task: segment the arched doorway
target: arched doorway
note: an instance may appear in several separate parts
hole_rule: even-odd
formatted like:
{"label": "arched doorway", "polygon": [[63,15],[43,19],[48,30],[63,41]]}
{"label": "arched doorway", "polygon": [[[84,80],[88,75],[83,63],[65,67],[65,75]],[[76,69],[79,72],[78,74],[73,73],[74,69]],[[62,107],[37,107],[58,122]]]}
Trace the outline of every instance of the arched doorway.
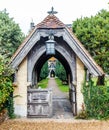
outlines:
{"label": "arched doorway", "polygon": [[50,75],[50,77],[55,77],[55,73],[54,70],[51,70]]}
{"label": "arched doorway", "polygon": [[[75,54],[63,39],[62,37],[54,37],[54,38],[56,42],[55,50],[55,52],[56,50],[55,55],[46,55],[45,42],[47,39],[47,37],[41,37],[41,39],[37,42],[40,44],[36,44],[34,47],[28,55],[28,80],[32,81],[32,85],[36,85],[37,87],[37,82],[39,81],[39,77],[41,69],[44,63],[53,56],[60,61],[63,65],[66,71],[68,79],[69,87],[69,98],[71,102],[72,106],[73,115],[76,115],[77,111],[76,100],[76,89],[74,85],[72,83],[73,80],[76,80],[76,61]],[[56,74],[52,71],[51,70],[51,76],[50,74],[51,78],[53,73],[54,76]],[[31,66],[30,68],[30,63],[34,63]],[[63,46],[61,45],[63,42]],[[30,53],[33,52],[35,53]],[[37,51],[34,51],[35,50]]]}

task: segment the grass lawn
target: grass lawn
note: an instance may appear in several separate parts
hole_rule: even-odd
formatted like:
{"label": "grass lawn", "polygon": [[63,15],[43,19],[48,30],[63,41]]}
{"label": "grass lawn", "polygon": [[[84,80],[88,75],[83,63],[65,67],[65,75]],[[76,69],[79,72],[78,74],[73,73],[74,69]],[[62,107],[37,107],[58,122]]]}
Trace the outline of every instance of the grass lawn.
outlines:
{"label": "grass lawn", "polygon": [[59,88],[62,92],[68,92],[69,90],[69,86],[67,85],[63,85],[61,80],[58,78],[55,79],[55,80]]}
{"label": "grass lawn", "polygon": [[45,88],[47,88],[48,82],[48,78],[47,78],[45,79],[44,79],[39,82],[38,83],[38,87]]}

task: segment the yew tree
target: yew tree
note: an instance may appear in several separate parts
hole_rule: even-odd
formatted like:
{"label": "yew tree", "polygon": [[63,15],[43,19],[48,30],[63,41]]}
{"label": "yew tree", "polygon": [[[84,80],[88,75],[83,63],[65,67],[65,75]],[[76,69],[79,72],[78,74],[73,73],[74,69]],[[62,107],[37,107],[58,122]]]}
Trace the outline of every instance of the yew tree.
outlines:
{"label": "yew tree", "polygon": [[102,67],[105,72],[109,74],[109,12],[106,10],[102,10],[99,12],[94,16],[81,18],[74,21],[72,26],[73,30],[73,31],[78,38],[89,52],[98,64]]}
{"label": "yew tree", "polygon": [[64,67],[61,62],[57,60],[56,65],[55,71],[56,75],[59,79],[63,81],[67,80],[67,76],[66,71]]}

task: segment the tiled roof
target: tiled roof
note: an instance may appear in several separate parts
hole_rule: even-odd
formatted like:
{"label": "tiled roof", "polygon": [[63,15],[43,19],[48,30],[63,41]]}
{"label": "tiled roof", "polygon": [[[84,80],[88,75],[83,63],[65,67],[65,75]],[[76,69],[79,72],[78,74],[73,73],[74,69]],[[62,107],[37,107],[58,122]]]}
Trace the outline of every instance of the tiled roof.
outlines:
{"label": "tiled roof", "polygon": [[48,60],[51,61],[56,61],[56,58],[54,57],[52,57]]}
{"label": "tiled roof", "polygon": [[16,57],[25,45],[27,42],[31,37],[37,29],[41,29],[42,28],[46,29],[49,28],[47,29],[51,28],[56,29],[54,28],[58,29],[61,28],[65,28],[70,34],[77,43],[81,49],[81,50],[85,52],[85,53],[89,58],[92,63],[93,61],[93,63],[103,75],[104,73],[102,69],[93,59],[89,53],[84,47],[82,44],[76,37],[73,33],[71,27],[70,28],[58,19],[55,15],[51,14],[49,14],[43,21],[35,26],[35,27],[27,37],[25,40],[19,47],[13,56],[11,61],[15,59],[13,58],[17,58]]}
{"label": "tiled roof", "polygon": [[65,27],[65,24],[58,19],[55,15],[51,14],[47,16],[41,23],[37,24],[37,28],[61,28]]}

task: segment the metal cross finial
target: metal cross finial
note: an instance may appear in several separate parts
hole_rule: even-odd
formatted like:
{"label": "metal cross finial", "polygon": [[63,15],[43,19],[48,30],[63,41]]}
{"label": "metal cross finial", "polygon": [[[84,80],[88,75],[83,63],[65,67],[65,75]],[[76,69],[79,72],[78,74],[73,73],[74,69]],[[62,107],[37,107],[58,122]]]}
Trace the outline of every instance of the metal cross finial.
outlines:
{"label": "metal cross finial", "polygon": [[55,14],[59,12],[53,10],[55,9],[52,7],[50,12],[49,10],[47,13],[50,14],[54,15]]}

